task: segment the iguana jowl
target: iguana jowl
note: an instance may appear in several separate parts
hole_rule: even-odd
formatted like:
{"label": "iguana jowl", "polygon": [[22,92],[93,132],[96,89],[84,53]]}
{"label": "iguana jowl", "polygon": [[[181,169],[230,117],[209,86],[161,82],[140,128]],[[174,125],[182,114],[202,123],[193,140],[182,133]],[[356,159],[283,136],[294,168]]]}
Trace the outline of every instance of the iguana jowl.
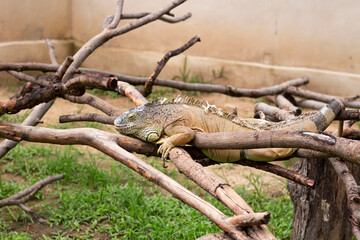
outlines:
{"label": "iguana jowl", "polygon": [[[317,132],[325,130],[335,117],[345,107],[340,100],[334,99],[327,106],[315,112],[307,113],[289,120],[276,123],[263,120],[253,119],[242,119],[234,116],[206,102],[192,98],[186,98],[177,97],[175,100],[159,99],[136,108],[131,109],[115,119],[114,124],[119,132],[126,135],[131,135],[148,142],[154,142],[160,140],[158,143],[162,143],[158,150],[162,155],[162,159],[166,158],[169,152],[173,147],[186,144],[193,140],[195,136],[195,131],[205,132],[205,133],[254,131],[275,130],[306,131]],[[223,149],[202,149],[203,153],[210,158],[219,162],[234,162],[245,158],[256,161],[270,161],[291,155],[295,150],[290,148],[260,148],[258,149],[233,149],[229,150]],[[162,138],[164,135],[169,137]]]}

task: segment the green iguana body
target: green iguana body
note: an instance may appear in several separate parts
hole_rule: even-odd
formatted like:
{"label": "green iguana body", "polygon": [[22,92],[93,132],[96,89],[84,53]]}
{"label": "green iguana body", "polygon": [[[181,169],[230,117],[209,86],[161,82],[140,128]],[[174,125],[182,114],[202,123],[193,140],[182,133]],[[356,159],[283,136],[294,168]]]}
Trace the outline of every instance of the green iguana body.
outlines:
{"label": "green iguana body", "polygon": [[[299,116],[286,121],[276,123],[257,119],[243,119],[239,118],[203,101],[192,98],[184,98],[178,97],[172,101],[165,99],[155,101],[136,108],[131,109],[115,119],[114,123],[118,131],[123,134],[134,136],[148,142],[155,142],[165,135],[169,138],[163,138],[157,143],[162,143],[157,152],[162,153],[162,159],[166,158],[169,152],[173,147],[186,144],[193,140],[195,136],[195,131],[208,133],[221,132],[232,132],[253,131],[276,130],[306,131],[317,132],[325,130],[335,117],[344,107],[342,101],[334,99],[328,105],[318,111]],[[203,153],[210,158],[219,162],[234,162],[245,158],[256,161],[270,161],[291,155],[296,149],[282,148],[262,148],[258,149],[233,149],[235,150],[202,149]]]}

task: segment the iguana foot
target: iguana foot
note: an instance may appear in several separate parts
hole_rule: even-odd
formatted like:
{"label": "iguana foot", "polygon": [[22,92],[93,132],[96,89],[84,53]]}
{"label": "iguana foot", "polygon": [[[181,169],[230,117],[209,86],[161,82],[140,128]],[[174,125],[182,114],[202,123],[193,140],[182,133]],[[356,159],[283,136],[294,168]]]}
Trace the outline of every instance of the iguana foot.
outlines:
{"label": "iguana foot", "polygon": [[171,149],[175,147],[174,146],[170,141],[166,141],[166,139],[165,139],[162,144],[158,149],[157,153],[160,154],[161,154],[161,158],[163,162],[163,167],[165,168],[167,167],[165,162]]}

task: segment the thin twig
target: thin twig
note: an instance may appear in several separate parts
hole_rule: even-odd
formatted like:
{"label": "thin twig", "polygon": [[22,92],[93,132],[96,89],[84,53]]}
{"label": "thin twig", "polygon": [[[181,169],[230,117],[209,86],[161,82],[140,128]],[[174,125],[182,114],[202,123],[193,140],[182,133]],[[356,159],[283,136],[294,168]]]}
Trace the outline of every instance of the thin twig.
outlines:
{"label": "thin twig", "polygon": [[[187,14],[177,17],[168,17],[165,15],[162,16],[158,19],[161,20],[168,23],[177,23],[181,21],[184,21],[191,17],[191,13],[185,13]],[[149,12],[145,12],[145,13],[126,14],[122,14],[122,19],[138,19],[150,14]],[[167,15],[169,15],[168,12]]]}
{"label": "thin twig", "polygon": [[86,93],[81,96],[78,96],[64,95],[64,98],[72,102],[80,104],[87,104],[101,111],[110,116],[119,116],[123,112],[117,108],[109,103],[94,95],[87,93]]}
{"label": "thin twig", "polygon": [[52,64],[58,64],[56,57],[55,50],[55,48],[50,38],[46,38],[45,40],[48,48],[49,50],[49,56]]}
{"label": "thin twig", "polygon": [[151,75],[147,80],[145,84],[143,94],[145,97],[149,95],[151,93],[154,83],[161,71],[169,60],[172,57],[176,56],[185,51],[195,44],[196,42],[200,42],[200,35],[198,35],[189,40],[189,41],[179,48],[168,52],[165,55],[160,61],[154,71]]}

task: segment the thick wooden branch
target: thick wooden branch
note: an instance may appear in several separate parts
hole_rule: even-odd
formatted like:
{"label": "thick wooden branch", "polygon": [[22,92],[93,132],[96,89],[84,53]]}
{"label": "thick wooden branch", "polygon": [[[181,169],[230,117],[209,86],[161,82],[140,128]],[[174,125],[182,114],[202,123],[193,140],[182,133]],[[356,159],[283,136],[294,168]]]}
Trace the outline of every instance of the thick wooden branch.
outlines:
{"label": "thick wooden branch", "polygon": [[200,42],[200,35],[198,35],[189,40],[189,41],[179,48],[171,51],[167,52],[163,58],[159,61],[157,66],[154,71],[151,75],[147,80],[144,87],[143,94],[145,97],[149,95],[152,91],[152,88],[155,82],[155,81],[166,64],[170,59],[170,58],[178,55],[182,53],[188,49],[192,46],[197,42]]}
{"label": "thick wooden branch", "polygon": [[273,131],[257,131],[255,132],[220,133],[203,133],[197,132],[195,139],[193,142],[194,146],[199,148],[218,149],[240,149],[263,148],[270,148],[274,147],[287,148],[305,148],[328,153],[341,158],[347,161],[360,165],[360,142],[353,140],[322,134],[318,134],[310,132]]}
{"label": "thick wooden branch", "polygon": [[333,167],[336,172],[341,179],[344,184],[347,198],[347,203],[349,210],[349,219],[352,226],[352,230],[353,234],[357,240],[360,239],[359,231],[360,233],[360,196],[359,187],[356,182],[353,176],[346,165],[341,159],[337,158],[328,158]]}
{"label": "thick wooden branch", "polygon": [[117,79],[110,77],[98,77],[94,75],[81,75],[77,76],[64,84],[60,82],[53,82],[47,86],[43,88],[35,88],[29,93],[17,99],[12,99],[0,101],[0,114],[7,113],[16,113],[24,109],[31,108],[41,103],[50,101],[58,97],[64,97],[65,94],[74,95],[83,95],[85,91],[85,87],[94,87],[102,89],[106,89],[115,90],[117,83]]}

